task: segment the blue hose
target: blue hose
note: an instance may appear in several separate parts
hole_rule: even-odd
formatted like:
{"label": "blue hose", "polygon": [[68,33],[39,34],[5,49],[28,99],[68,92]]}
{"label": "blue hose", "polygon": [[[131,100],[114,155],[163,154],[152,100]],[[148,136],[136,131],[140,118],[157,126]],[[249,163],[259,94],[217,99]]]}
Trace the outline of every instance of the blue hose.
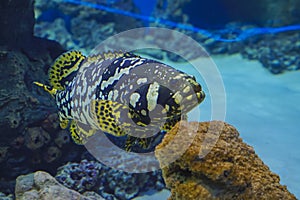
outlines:
{"label": "blue hose", "polygon": [[62,2],[70,3],[84,6],[89,7],[100,10],[103,10],[107,12],[128,16],[136,19],[145,21],[150,23],[154,23],[161,24],[174,28],[190,31],[201,34],[207,37],[212,38],[216,41],[227,42],[235,42],[242,41],[248,38],[256,35],[269,34],[274,34],[282,32],[293,31],[300,30],[300,24],[293,25],[280,27],[276,27],[252,28],[241,31],[237,34],[235,38],[231,39],[222,38],[222,35],[229,34],[233,31],[225,29],[217,31],[212,32],[189,25],[175,22],[161,18],[157,18],[150,16],[143,15],[114,8],[98,4],[91,3],[83,1],[77,0],[62,0]]}

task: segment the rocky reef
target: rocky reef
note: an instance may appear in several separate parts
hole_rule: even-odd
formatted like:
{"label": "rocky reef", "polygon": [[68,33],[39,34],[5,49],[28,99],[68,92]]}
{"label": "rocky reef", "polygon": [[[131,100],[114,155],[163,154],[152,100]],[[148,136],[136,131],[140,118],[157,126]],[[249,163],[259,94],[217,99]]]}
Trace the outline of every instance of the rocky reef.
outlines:
{"label": "rocky reef", "polygon": [[189,18],[187,13],[184,13],[183,9],[185,5],[187,5],[192,0],[157,0],[155,9],[152,14],[154,16],[159,18],[171,20],[183,23],[187,23]]}
{"label": "rocky reef", "polygon": [[[299,32],[285,32],[287,33],[269,34],[259,35],[253,36],[241,41],[231,42],[226,42],[218,41],[212,38],[205,37],[201,35],[197,34],[192,34],[194,38],[196,38],[199,43],[203,45],[210,54],[232,54],[239,53],[245,58],[251,60],[256,60],[260,61],[265,68],[274,74],[278,74],[290,71],[299,70],[300,68],[300,58],[296,55],[300,48],[300,42],[297,40],[300,36]],[[250,30],[254,28],[258,28],[257,26],[249,25],[241,25],[237,23],[232,23],[227,25],[227,29],[232,31],[232,33],[223,34],[222,38],[227,39],[234,39],[238,37],[238,33],[242,33],[244,31]]]}
{"label": "rocky reef", "polygon": [[0,192],[0,199],[3,200],[13,200],[14,198],[12,194],[6,195],[4,193]]}
{"label": "rocky reef", "polygon": [[56,106],[51,96],[47,95],[33,85],[33,81],[47,82],[47,71],[54,59],[65,50],[56,42],[46,39],[38,38],[33,35],[33,27],[35,22],[33,5],[34,1],[30,0],[25,0],[21,2],[17,0],[5,0],[0,3],[1,12],[0,17],[0,25],[5,28],[1,29],[0,34],[0,76],[1,80],[0,85],[0,178],[0,191],[6,194],[13,193],[15,178],[20,175],[32,172],[39,169],[47,170],[53,173],[56,168],[67,161],[75,160],[75,157],[80,158],[84,148],[69,142],[69,136],[59,129]]}
{"label": "rocky reef", "polygon": [[[216,121],[199,123],[197,122],[189,122],[182,121],[175,126],[165,137],[163,141],[156,149],[156,155],[162,167],[163,175],[167,188],[171,189],[171,193],[170,200],[180,199],[181,200],[207,199],[215,200],[216,199],[259,199],[296,199],[295,196],[288,191],[286,186],[281,185],[279,176],[271,172],[270,170],[257,155],[251,146],[245,144],[239,136],[239,134],[234,127],[223,122]],[[197,131],[191,143],[183,154],[174,162],[169,165],[164,165],[174,153],[180,151],[195,130]],[[177,137],[176,141],[173,137]]]}
{"label": "rocky reef", "polygon": [[[58,41],[61,45],[67,49],[78,49],[84,52],[89,53],[98,44],[109,37],[123,31],[144,26],[149,24],[147,21],[142,21],[122,14],[111,12],[86,6],[75,5],[63,2],[51,1],[53,2],[46,2],[41,0],[37,0],[35,3],[36,22],[34,31],[35,35],[44,38],[46,38]],[[187,22],[188,16],[182,12],[182,8],[189,1],[183,0],[158,0],[154,6],[152,12],[151,10],[146,14],[161,18],[183,22]],[[145,15],[135,4],[137,3],[132,0],[125,0],[113,1],[111,4],[105,1],[93,0],[85,0],[84,2],[112,7],[114,9],[118,9],[122,11],[135,13]],[[151,24],[149,25],[158,25],[156,24]]]}
{"label": "rocky reef", "polygon": [[65,200],[69,199],[88,200],[102,200],[103,198],[95,193],[91,192],[87,192],[83,194],[67,188],[61,184],[53,177],[49,174],[45,172],[41,171],[37,171],[37,172],[26,175],[19,176],[16,181],[15,194],[16,200],[35,200],[46,199]]}
{"label": "rocky reef", "polygon": [[19,50],[4,50],[0,48],[0,52],[1,56],[0,61],[1,76],[0,91],[0,164],[0,187],[1,191],[11,192],[12,186],[7,185],[10,181],[15,179],[18,175],[28,173],[40,169],[49,169],[51,172],[66,161],[70,161],[76,157],[79,159],[85,148],[74,144],[70,141],[70,135],[58,127],[58,117],[56,113],[56,106],[51,96],[45,94],[33,85],[33,81],[39,80],[45,82],[47,79],[46,71],[52,61],[50,53],[46,54],[44,58],[32,55],[27,55]]}
{"label": "rocky reef", "polygon": [[[96,9],[91,7],[75,5],[63,2],[53,1],[51,3],[40,0],[35,1],[35,12],[37,21],[34,28],[34,34],[39,37],[45,38],[57,41],[66,49],[76,49],[88,54],[93,49],[104,40],[113,35],[126,30],[142,26],[142,22],[133,18],[125,16],[120,17],[120,15]],[[114,8],[121,9],[131,12],[135,12],[137,11],[132,1],[118,1],[113,4]],[[99,4],[99,2],[102,6],[105,1],[89,0],[88,2],[94,4]]]}
{"label": "rocky reef", "polygon": [[[35,2],[35,9],[37,21],[34,31],[36,36],[50,39],[58,41],[65,49],[78,49],[88,54],[98,44],[109,37],[123,31],[148,25],[161,27],[172,28],[165,24],[149,23],[122,15],[108,12],[103,10],[99,10],[89,7],[56,2],[54,1],[50,3],[39,0]],[[296,56],[299,49],[299,45],[297,41],[299,34],[298,32],[289,32],[278,34],[272,34],[265,30],[265,34],[253,36],[239,41],[231,42],[224,42],[216,40],[211,36],[206,36],[201,34],[176,28],[175,29],[190,36],[204,46],[210,54],[228,54],[241,53],[246,59],[254,59],[260,61],[264,67],[272,73],[276,74],[300,69],[300,58]],[[221,4],[230,11],[232,21],[225,26],[221,32],[215,32],[215,30],[206,30],[217,35],[224,39],[234,39],[249,29],[263,27],[276,27],[296,23],[300,16],[295,14],[299,4],[299,0],[293,0],[289,3],[280,1],[274,1],[270,2],[269,0],[245,2],[232,0],[228,1],[221,1]],[[164,0],[158,0],[153,9],[151,16],[172,21],[191,25],[189,17],[192,14],[183,8],[196,0],[178,0],[174,1]],[[121,10],[142,14],[131,0],[124,0],[120,1],[115,1],[107,5]],[[143,52],[161,60],[165,52],[155,50],[151,52],[148,50]],[[177,62],[185,61],[178,56],[173,54],[167,53],[167,57],[171,60]],[[88,0],[88,2],[95,3],[105,4],[105,1]],[[254,16],[252,11],[248,12],[250,7],[256,11]],[[183,50],[190,49],[181,44]]]}
{"label": "rocky reef", "polygon": [[274,74],[278,74],[289,71],[300,70],[300,59],[297,53],[300,49],[300,43],[298,39],[300,36],[299,32],[290,33],[283,33],[275,35],[266,35],[263,37],[253,38],[246,41],[246,45],[241,52],[242,56],[248,59],[253,60],[257,60],[261,62],[264,67]]}
{"label": "rocky reef", "polygon": [[130,173],[122,171],[117,170],[106,166],[100,162],[94,161],[83,160],[79,163],[69,163],[59,168],[57,173],[55,177],[57,180],[68,188],[72,189],[81,193],[89,191],[93,191],[99,194],[104,198],[113,200],[115,199],[122,200],[131,199],[141,194],[150,190],[160,191],[165,188],[165,185],[161,175],[161,171],[156,171],[145,173]]}

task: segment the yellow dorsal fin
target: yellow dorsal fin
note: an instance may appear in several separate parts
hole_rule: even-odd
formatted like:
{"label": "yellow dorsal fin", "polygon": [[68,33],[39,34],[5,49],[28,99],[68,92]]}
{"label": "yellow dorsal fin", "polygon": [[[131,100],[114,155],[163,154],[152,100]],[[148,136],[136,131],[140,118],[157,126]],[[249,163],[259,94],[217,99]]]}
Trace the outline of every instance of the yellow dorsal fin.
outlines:
{"label": "yellow dorsal fin", "polygon": [[86,57],[79,51],[69,51],[62,54],[62,55],[57,58],[52,66],[49,70],[49,77],[50,83],[52,87],[58,90],[64,90],[66,86],[75,76],[80,67],[81,64]]}
{"label": "yellow dorsal fin", "polygon": [[86,58],[88,59],[85,60],[85,64],[94,63],[92,62],[98,61],[96,62],[107,60],[112,60],[117,59],[126,55],[128,54],[121,51],[107,51],[109,52],[104,52],[97,54],[92,54]]}
{"label": "yellow dorsal fin", "polygon": [[34,82],[35,85],[36,83],[36,85],[41,87],[46,91],[52,95],[54,97],[56,95],[57,91],[58,90],[52,87],[53,86],[48,86],[38,82]]}

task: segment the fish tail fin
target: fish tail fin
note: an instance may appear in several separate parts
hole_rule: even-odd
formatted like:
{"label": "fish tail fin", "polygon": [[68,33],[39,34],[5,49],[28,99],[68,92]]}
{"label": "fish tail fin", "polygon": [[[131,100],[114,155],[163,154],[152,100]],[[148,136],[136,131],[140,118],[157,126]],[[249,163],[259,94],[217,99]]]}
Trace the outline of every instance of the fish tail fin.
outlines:
{"label": "fish tail fin", "polygon": [[46,85],[38,82],[33,82],[34,84],[38,86],[43,88],[43,89],[54,97],[57,93],[59,91],[57,89],[51,86]]}

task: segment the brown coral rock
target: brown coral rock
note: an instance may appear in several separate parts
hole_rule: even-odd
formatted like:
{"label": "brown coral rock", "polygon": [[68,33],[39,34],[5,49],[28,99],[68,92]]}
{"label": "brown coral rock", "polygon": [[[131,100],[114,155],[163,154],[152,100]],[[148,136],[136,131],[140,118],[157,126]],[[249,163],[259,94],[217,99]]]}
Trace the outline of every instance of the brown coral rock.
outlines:
{"label": "brown coral rock", "polygon": [[[224,200],[235,199],[270,199],[274,200],[285,199],[296,199],[294,195],[289,192],[286,187],[281,185],[279,176],[271,172],[269,168],[263,162],[255,153],[252,147],[244,143],[234,127],[223,122],[216,121],[199,123],[197,122],[189,122],[182,121],[175,126],[165,137],[162,143],[157,146],[155,153],[162,167],[164,179],[168,188],[171,189],[171,195],[168,200],[175,200],[216,199]],[[191,144],[187,146],[186,151],[174,162],[167,164],[172,156],[173,158],[175,152],[180,152],[185,145],[190,142]]]}

